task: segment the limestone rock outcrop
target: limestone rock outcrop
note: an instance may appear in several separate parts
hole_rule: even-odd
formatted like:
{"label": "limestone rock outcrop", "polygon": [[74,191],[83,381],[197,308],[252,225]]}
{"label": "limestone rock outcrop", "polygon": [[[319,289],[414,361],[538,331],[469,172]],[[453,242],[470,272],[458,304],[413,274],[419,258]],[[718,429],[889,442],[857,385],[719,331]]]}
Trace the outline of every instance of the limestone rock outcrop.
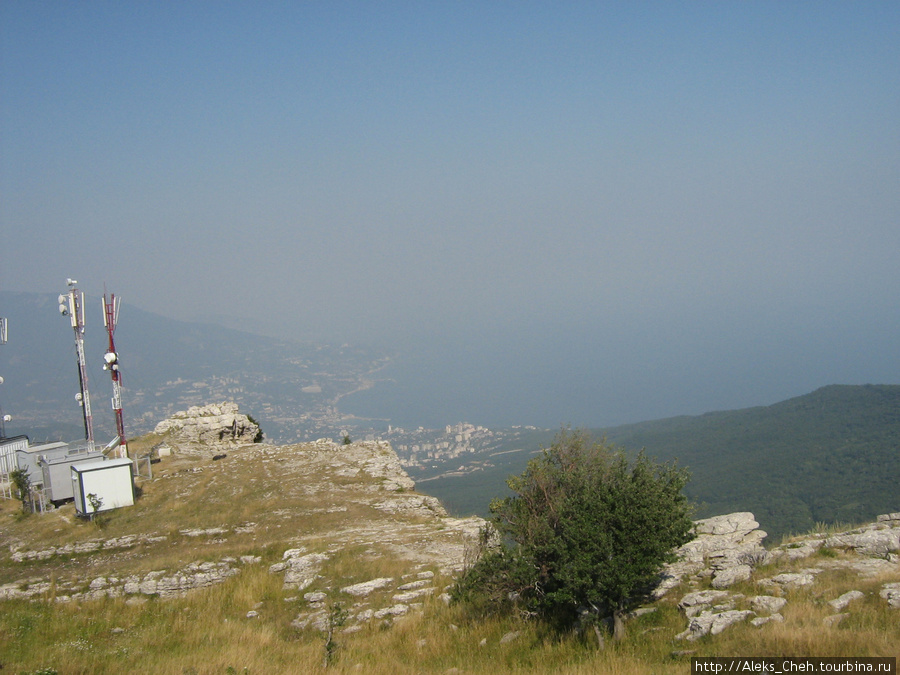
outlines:
{"label": "limestone rock outcrop", "polygon": [[[193,562],[176,571],[157,570],[141,575],[118,577],[113,575],[97,577],[92,579],[44,580],[24,580],[0,585],[0,600],[24,599],[33,601],[43,598],[51,598],[58,603],[78,602],[84,600],[94,600],[105,597],[116,598],[125,597],[136,602],[148,596],[171,598],[182,596],[193,590],[204,588],[221,583],[240,572],[240,568],[235,566],[236,559],[226,558],[219,562]],[[244,565],[255,564],[260,559],[246,555],[240,562]]]}
{"label": "limestone rock outcrop", "polygon": [[259,436],[261,428],[246,415],[240,412],[236,403],[226,402],[223,403],[192,407],[185,411],[176,412],[173,416],[157,424],[153,433],[161,435],[169,434],[175,439],[185,442],[211,445],[226,444],[246,444],[255,442]]}
{"label": "limestone rock outcrop", "polygon": [[833,535],[825,538],[824,545],[830,548],[841,548],[852,549],[863,555],[885,557],[896,551],[900,550],[900,513],[892,513],[879,516],[875,522],[858,529]]}
{"label": "limestone rock outcrop", "polygon": [[696,640],[708,634],[717,635],[730,626],[745,620],[755,614],[752,610],[732,610],[717,612],[705,611],[692,618],[686,631],[677,635],[675,639],[686,639],[690,641]]}
{"label": "limestone rock outcrop", "polygon": [[721,589],[750,578],[754,567],[765,560],[767,553],[761,542],[768,536],[759,526],[752,513],[740,512],[695,521],[695,538],[675,551],[679,561],[665,567],[662,580],[655,594],[660,597],[673,587],[677,586],[684,577],[695,575],[702,577],[712,577],[711,586]]}
{"label": "limestone rock outcrop", "polygon": [[814,533],[782,545],[769,552],[766,562],[803,559],[812,555],[822,548],[841,550],[858,554],[860,558],[855,566],[861,572],[867,571],[871,577],[888,570],[900,560],[900,513],[890,513],[877,516],[876,521],[855,529],[831,534]]}
{"label": "limestone rock outcrop", "polygon": [[[679,561],[667,567],[656,595],[660,597],[683,581],[697,584],[708,578],[713,589],[690,591],[677,603],[688,622],[688,628],[675,638],[692,641],[708,634],[716,634],[730,626],[748,619],[753,626],[760,627],[772,621],[786,621],[780,610],[789,602],[783,595],[816,585],[818,576],[828,568],[847,569],[869,578],[900,573],[900,512],[882,515],[874,522],[853,530],[831,534],[817,533],[797,538],[767,552],[760,544],[765,537],[751,513],[736,513],[695,522],[696,538],[678,550]],[[750,580],[757,566],[781,563],[793,563],[814,554],[823,548],[850,554],[838,557],[835,553],[818,559],[819,567],[807,567],[756,579],[755,583],[773,594],[745,597],[722,589],[740,581]],[[866,596],[862,591],[850,590],[827,603],[836,612],[841,612]],[[900,608],[900,582],[883,583],[879,594],[891,608]],[[824,619],[825,625],[833,627],[847,617],[849,613],[837,613]]]}

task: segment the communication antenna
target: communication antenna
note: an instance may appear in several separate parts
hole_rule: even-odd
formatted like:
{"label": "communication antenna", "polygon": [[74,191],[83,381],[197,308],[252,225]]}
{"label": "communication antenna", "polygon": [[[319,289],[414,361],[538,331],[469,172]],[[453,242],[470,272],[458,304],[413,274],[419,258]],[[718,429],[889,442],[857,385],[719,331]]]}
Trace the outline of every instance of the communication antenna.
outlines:
{"label": "communication antenna", "polygon": [[76,399],[81,407],[84,421],[85,435],[89,448],[93,451],[94,445],[93,427],[84,348],[84,315],[83,311],[84,299],[84,294],[76,288],[77,281],[70,278],[66,280],[69,290],[66,294],[59,294],[59,312],[64,316],[70,316],[71,323],[75,334],[76,354],[79,374],[80,392],[76,395]]}
{"label": "communication antenna", "polygon": [[114,342],[114,333],[117,325],[120,306],[120,299],[111,293],[107,300],[107,295],[104,288],[104,294],[102,300],[104,322],[108,335],[108,349],[104,357],[103,369],[110,371],[113,389],[112,406],[115,415],[117,436],[110,445],[115,445],[118,441],[118,458],[128,458],[127,446],[124,428],[121,398],[121,375],[118,356]]}

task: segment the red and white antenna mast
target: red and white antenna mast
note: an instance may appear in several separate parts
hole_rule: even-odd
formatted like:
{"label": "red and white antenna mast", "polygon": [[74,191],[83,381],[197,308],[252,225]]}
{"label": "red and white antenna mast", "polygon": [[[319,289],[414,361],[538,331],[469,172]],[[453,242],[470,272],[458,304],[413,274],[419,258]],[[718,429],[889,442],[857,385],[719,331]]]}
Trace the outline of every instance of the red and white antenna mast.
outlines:
{"label": "red and white antenna mast", "polygon": [[113,391],[112,406],[115,416],[118,441],[118,457],[124,458],[128,457],[126,440],[124,428],[121,398],[121,376],[118,356],[114,342],[114,334],[118,320],[120,301],[114,294],[110,294],[108,299],[104,288],[104,294],[102,299],[104,322],[108,335],[108,349],[104,357],[103,369],[109,371],[112,379]]}
{"label": "red and white antenna mast", "polygon": [[75,335],[76,353],[79,375],[80,391],[76,398],[82,408],[86,438],[89,448],[93,451],[94,444],[93,427],[84,348],[84,315],[83,311],[84,295],[75,286],[78,282],[72,279],[67,279],[68,293],[59,295],[59,311],[64,316],[70,316],[71,322]]}

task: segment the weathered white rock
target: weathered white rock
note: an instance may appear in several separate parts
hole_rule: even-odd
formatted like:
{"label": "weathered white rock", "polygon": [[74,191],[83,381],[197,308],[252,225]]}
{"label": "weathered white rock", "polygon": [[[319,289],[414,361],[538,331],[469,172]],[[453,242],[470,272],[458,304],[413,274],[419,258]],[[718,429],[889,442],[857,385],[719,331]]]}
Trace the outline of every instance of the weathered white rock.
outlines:
{"label": "weathered white rock", "polygon": [[373,615],[375,619],[382,619],[390,616],[393,617],[397,617],[405,615],[409,612],[409,606],[407,605],[398,603],[390,607],[375,611]]}
{"label": "weathered white rock", "polygon": [[11,559],[16,562],[35,560],[46,560],[55,555],[64,555],[92,553],[101,550],[109,550],[130,548],[140,544],[149,544],[158,543],[166,540],[166,536],[157,536],[153,534],[146,535],[127,535],[117,538],[112,538],[108,540],[91,540],[69,544],[58,547],[51,547],[37,551],[32,551],[17,549],[11,552]]}
{"label": "weathered white rock", "polygon": [[686,639],[692,641],[709,634],[716,635],[720,633],[730,626],[743,621],[755,613],[750,610],[727,610],[722,612],[705,611],[692,618],[687,630],[677,635],[675,639]]}
{"label": "weathered white rock", "polygon": [[768,579],[764,579],[759,582],[761,585],[770,586],[775,585],[783,587],[799,587],[813,584],[815,581],[815,575],[822,571],[819,569],[809,569],[796,573],[782,573]]}
{"label": "weathered white rock", "polygon": [[259,432],[259,427],[245,415],[240,413],[236,403],[222,403],[216,405],[196,406],[184,411],[176,412],[172,417],[157,424],[154,431],[158,435],[171,434],[178,439],[187,442],[200,443],[213,445],[227,443],[232,444],[253,443]]}
{"label": "weathered white rock", "polygon": [[751,577],[753,569],[750,565],[744,564],[738,564],[733,567],[729,567],[715,572],[711,584],[715,588],[720,589],[729,587],[739,582],[748,580]]}
{"label": "weathered white rock", "polygon": [[292,555],[284,562],[270,566],[269,573],[276,573],[284,571],[284,588],[294,588],[299,591],[305,589],[315,581],[322,566],[329,558],[328,554],[316,553],[301,555],[302,549],[292,549],[285,552],[286,556],[290,551]]}
{"label": "weathered white rock", "polygon": [[860,556],[854,559],[837,561],[836,563],[831,563],[825,562],[824,565],[840,567],[844,567],[855,571],[861,576],[870,578],[900,572],[900,561],[893,557],[888,559],[882,558],[873,558]]}
{"label": "weathered white rock", "polygon": [[900,550],[900,527],[884,527],[880,522],[861,529],[831,536],[825,539],[825,545],[831,548],[850,548],[863,555],[880,556],[885,556],[890,552]]}
{"label": "weathered white rock", "polygon": [[678,604],[678,606],[685,614],[689,618],[701,612],[718,601],[730,597],[726,591],[718,590],[705,590],[690,593],[684,596]]}
{"label": "weathered white rock", "polygon": [[888,602],[889,606],[896,609],[900,609],[900,582],[892,583],[885,584],[879,594],[883,598]]}
{"label": "weathered white rock", "polygon": [[210,536],[225,534],[227,533],[227,529],[220,527],[214,527],[203,529],[199,528],[180,530],[180,533],[185,536],[191,537]]}
{"label": "weathered white rock", "polygon": [[786,605],[787,600],[783,598],[766,595],[754,596],[748,599],[751,606],[756,612],[761,613],[774,614],[779,612]]}
{"label": "weathered white rock", "polygon": [[749,512],[739,512],[695,521],[695,530],[698,535],[726,535],[737,534],[744,535],[759,527],[759,523],[755,519],[754,515]]}
{"label": "weathered white rock", "polygon": [[754,566],[765,560],[767,553],[762,543],[767,534],[758,528],[758,523],[750,512],[740,512],[696,521],[694,526],[695,538],[676,550],[677,562],[664,567],[659,584],[653,593],[656,598],[661,597],[685,577],[693,575],[718,579],[712,584],[718,588],[723,588],[750,578]]}
{"label": "weathered white rock", "polygon": [[433,594],[435,590],[434,587],[430,587],[409,591],[403,593],[395,594],[392,599],[396,602],[405,603],[409,603],[421,597]]}
{"label": "weathered white rock", "polygon": [[334,461],[335,468],[341,470],[350,467],[360,469],[370,477],[382,479],[382,487],[389,491],[411,490],[415,487],[415,483],[408,475],[401,465],[399,458],[388,443],[383,441],[363,441],[341,446],[336,446]]}
{"label": "weathered white rock", "polygon": [[[440,517],[446,517],[447,513],[443,506],[437,498],[423,495],[399,495],[373,504],[373,507],[382,511],[389,513],[399,513],[403,512],[412,513],[423,513],[423,515],[436,515]],[[392,481],[391,484],[396,486],[396,482]]]}
{"label": "weathered white rock", "polygon": [[756,617],[749,622],[755,627],[759,627],[773,621],[778,623],[784,622],[784,617],[779,613],[775,613],[770,615],[761,617]]}
{"label": "weathered white rock", "polygon": [[302,614],[295,619],[291,624],[294,628],[303,629],[310,627],[323,632],[328,629],[328,611],[321,610],[310,614]]}
{"label": "weathered white rock", "polygon": [[843,594],[836,599],[831,601],[828,603],[837,613],[844,609],[853,601],[864,597],[864,593],[854,590]]}
{"label": "weathered white rock", "polygon": [[824,537],[817,537],[781,546],[770,553],[769,561],[773,561],[778,559],[795,560],[802,559],[810,556],[817,552],[824,544]]}
{"label": "weathered white rock", "polygon": [[340,589],[342,592],[356,596],[366,596],[377,590],[379,590],[391,585],[395,579],[391,578],[377,578],[369,581],[347,586]]}
{"label": "weathered white rock", "polygon": [[[238,569],[233,568],[226,562],[215,563],[206,562],[204,563],[192,563],[171,574],[159,570],[147,573],[142,580],[134,576],[127,578],[122,586],[115,589],[116,594],[120,591],[125,594],[157,595],[162,598],[179,597],[192,590],[218,584],[239,573]],[[117,597],[111,593],[106,593],[111,597]]]}

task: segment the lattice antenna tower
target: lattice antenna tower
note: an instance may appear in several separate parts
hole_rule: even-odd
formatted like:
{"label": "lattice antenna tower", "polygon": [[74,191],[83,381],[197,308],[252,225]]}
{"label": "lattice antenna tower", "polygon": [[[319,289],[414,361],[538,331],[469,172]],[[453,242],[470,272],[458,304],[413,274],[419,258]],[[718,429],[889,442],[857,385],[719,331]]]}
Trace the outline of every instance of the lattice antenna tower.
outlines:
{"label": "lattice antenna tower", "polygon": [[[7,319],[3,317],[0,317],[0,345],[6,344],[8,337]],[[0,407],[0,439],[6,438],[5,423],[11,420],[11,416],[3,414],[1,405]],[[0,385],[2,385],[4,381],[2,376],[0,376]]]}
{"label": "lattice antenna tower", "polygon": [[93,451],[94,444],[93,425],[84,348],[84,294],[76,288],[77,281],[70,278],[66,280],[69,288],[68,293],[59,295],[59,310],[62,316],[69,316],[75,334],[76,356],[79,374],[80,392],[76,395],[76,399],[81,407],[83,416],[86,440],[89,447]]}
{"label": "lattice antenna tower", "polygon": [[122,381],[118,354],[115,347],[114,335],[118,320],[120,305],[120,299],[116,298],[115,294],[110,294],[108,299],[105,289],[102,301],[104,322],[108,335],[108,349],[104,357],[103,369],[109,371],[111,375],[113,392],[112,405],[115,417],[118,440],[118,457],[124,458],[128,456],[122,409],[121,396]]}

